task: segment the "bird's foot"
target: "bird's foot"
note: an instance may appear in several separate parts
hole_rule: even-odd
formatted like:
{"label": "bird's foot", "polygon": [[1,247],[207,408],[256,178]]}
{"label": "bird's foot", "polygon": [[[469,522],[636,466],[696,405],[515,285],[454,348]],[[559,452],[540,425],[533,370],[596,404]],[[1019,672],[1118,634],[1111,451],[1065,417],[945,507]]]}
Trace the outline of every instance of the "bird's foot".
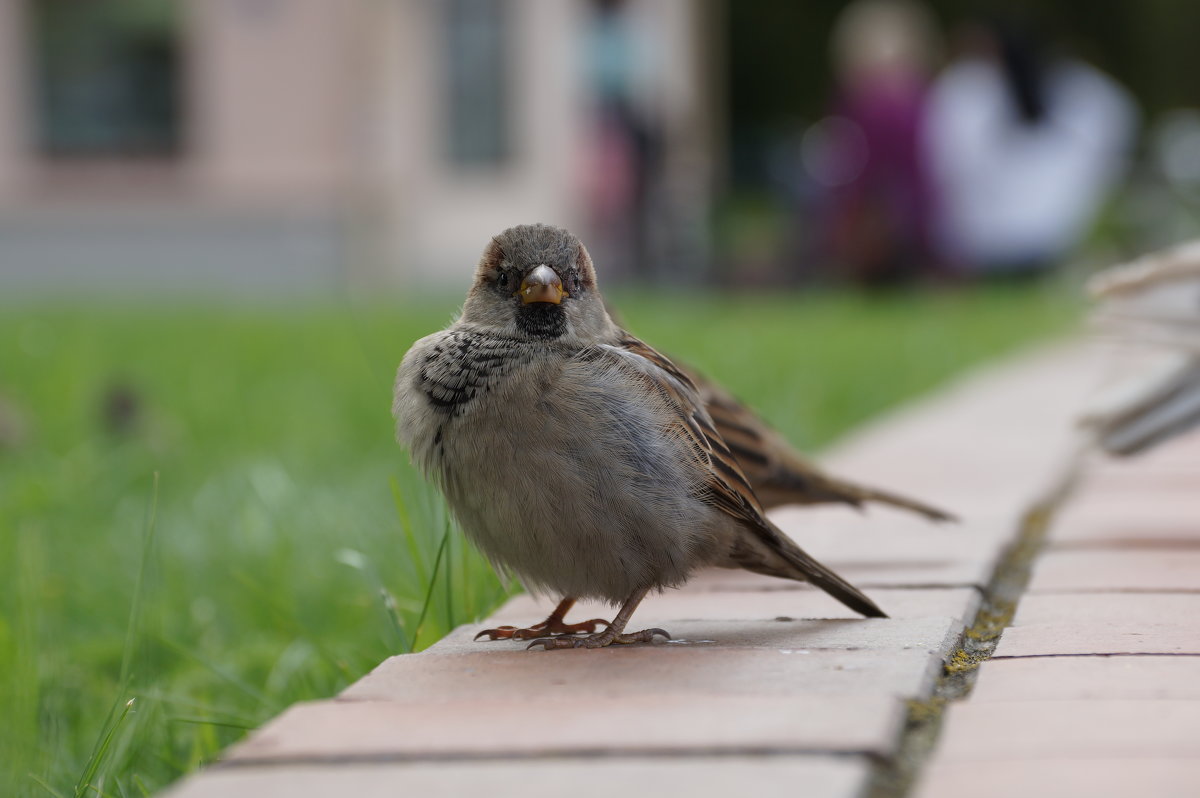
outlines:
{"label": "bird's foot", "polygon": [[482,630],[473,639],[477,641],[486,636],[488,640],[512,639],[523,640],[543,637],[556,638],[562,636],[573,636],[579,634],[593,635],[600,627],[609,627],[609,621],[600,618],[569,624],[558,618],[553,617],[527,628],[522,628],[511,626],[500,626],[495,628]]}
{"label": "bird's foot", "polygon": [[532,649],[539,646],[546,650],[576,648],[600,648],[615,644],[630,644],[646,642],[651,642],[657,635],[669,640],[672,636],[663,629],[653,628],[631,633],[617,633],[611,626],[602,632],[583,637],[566,636],[538,638],[529,644],[528,649]]}

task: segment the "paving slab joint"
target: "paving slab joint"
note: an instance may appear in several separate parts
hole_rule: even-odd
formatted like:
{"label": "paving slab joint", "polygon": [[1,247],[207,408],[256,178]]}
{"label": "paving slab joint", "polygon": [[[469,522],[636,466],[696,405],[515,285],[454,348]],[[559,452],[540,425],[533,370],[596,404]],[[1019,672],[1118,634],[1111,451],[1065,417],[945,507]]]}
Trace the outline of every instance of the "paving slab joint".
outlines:
{"label": "paving slab joint", "polygon": [[934,750],[948,704],[968,697],[976,680],[979,666],[991,657],[1004,631],[1012,622],[1020,599],[1029,584],[1034,562],[1045,547],[1048,529],[1057,512],[1075,489],[1084,467],[1084,453],[1082,447],[1070,456],[1049,490],[1032,503],[1019,522],[1015,539],[1005,548],[986,587],[978,610],[961,637],[959,645],[945,661],[941,675],[928,699],[910,701],[896,754],[876,765],[865,798],[903,798],[910,793],[924,765]]}
{"label": "paving slab joint", "polygon": [[623,761],[671,762],[693,760],[709,762],[753,757],[768,760],[786,761],[798,758],[811,757],[829,760],[865,760],[878,766],[884,764],[885,756],[867,748],[847,748],[835,751],[823,746],[764,745],[648,749],[644,747],[617,748],[604,746],[592,749],[582,748],[570,751],[555,751],[518,749],[460,753],[423,752],[407,755],[388,752],[324,755],[307,755],[294,757],[248,756],[214,762],[206,767],[207,772],[254,771],[269,769],[284,770],[302,766],[340,767],[348,766],[446,763],[580,762]]}

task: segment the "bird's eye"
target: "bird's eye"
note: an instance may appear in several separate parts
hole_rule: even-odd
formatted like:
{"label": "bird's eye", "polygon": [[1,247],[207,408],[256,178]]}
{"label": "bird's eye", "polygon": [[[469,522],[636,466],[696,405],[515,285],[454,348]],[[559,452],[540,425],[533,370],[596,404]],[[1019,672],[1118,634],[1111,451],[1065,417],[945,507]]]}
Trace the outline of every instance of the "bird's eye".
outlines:
{"label": "bird's eye", "polygon": [[578,294],[581,289],[581,282],[579,277],[572,273],[567,280],[567,290],[570,295],[574,296]]}
{"label": "bird's eye", "polygon": [[510,275],[506,272],[500,272],[496,279],[496,284],[501,290],[505,290],[509,287]]}

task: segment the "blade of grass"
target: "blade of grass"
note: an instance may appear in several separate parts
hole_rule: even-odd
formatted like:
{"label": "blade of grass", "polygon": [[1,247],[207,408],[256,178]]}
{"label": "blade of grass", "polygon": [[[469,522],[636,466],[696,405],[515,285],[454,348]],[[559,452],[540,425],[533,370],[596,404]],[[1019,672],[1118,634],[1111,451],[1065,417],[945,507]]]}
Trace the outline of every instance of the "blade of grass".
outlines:
{"label": "blade of grass", "polygon": [[390,479],[391,492],[406,544],[408,548],[411,561],[416,571],[417,584],[425,583],[428,578],[420,548],[408,513],[406,504],[398,481],[393,475]]}
{"label": "blade of grass", "polygon": [[109,712],[101,732],[85,766],[83,773],[74,785],[74,794],[78,798],[90,789],[95,789],[92,783],[113,741],[114,736],[132,709],[135,699],[130,697],[114,721],[114,713],[122,697],[127,694],[132,680],[134,656],[140,641],[145,600],[146,578],[155,534],[159,484],[159,473],[154,471],[152,489],[143,524],[141,555],[127,627],[118,684],[117,701]]}
{"label": "blade of grass", "polygon": [[173,722],[198,725],[206,725],[219,727],[236,729],[244,731],[250,731],[258,727],[258,724],[250,723],[242,723],[230,721],[221,721],[204,718],[193,718],[176,716],[171,719]]}
{"label": "blade of grass", "polygon": [[90,785],[88,789],[89,789],[94,793],[101,798],[117,798],[117,796],[113,796],[112,794],[105,791],[100,787],[95,785]]}
{"label": "blade of grass", "polygon": [[0,660],[5,666],[0,675],[0,704],[5,705],[6,734],[2,737],[6,755],[0,757],[0,783],[14,783],[27,769],[44,767],[38,748],[39,732],[41,727],[40,708],[44,693],[50,682],[40,645],[46,603],[43,598],[46,583],[46,552],[42,530],[34,525],[21,525],[15,538],[15,607],[11,638],[0,650]]}
{"label": "blade of grass", "polygon": [[[357,549],[341,549],[335,554],[335,559],[359,572],[371,585],[380,599],[383,610],[391,629],[399,644],[399,654],[409,651],[410,647],[403,620],[400,615],[399,608],[400,604],[395,597],[387,588],[382,575],[371,559]],[[409,601],[405,603],[416,607],[416,602]],[[384,645],[390,645],[389,641]]]}
{"label": "blade of grass", "polygon": [[91,757],[84,772],[75,786],[74,791],[75,798],[81,798],[89,789],[94,790],[92,781],[97,773],[106,753],[111,746],[116,733],[128,716],[132,709],[136,699],[130,698],[125,704],[119,716],[111,722],[107,724],[101,735],[99,742]]}
{"label": "blade of grass", "polygon": [[164,637],[160,639],[163,644],[179,654],[198,663],[225,682],[231,685],[249,697],[255,700],[272,714],[278,714],[283,708],[264,693],[240,678],[230,671],[202,657],[195,652],[168,638]]}
{"label": "blade of grass", "polygon": [[48,793],[56,798],[66,798],[63,794],[58,791],[36,774],[30,773],[27,775],[33,782],[44,789]]}
{"label": "blade of grass", "polygon": [[448,516],[445,521],[443,537],[446,543],[448,554],[445,558],[445,588],[444,595],[446,618],[445,630],[450,632],[455,626],[453,576],[453,559],[451,555],[455,547],[452,538],[452,530],[450,520]]}
{"label": "blade of grass", "polygon": [[398,638],[402,652],[412,652],[412,646],[405,631],[403,622],[399,614],[395,598],[387,588],[381,586],[379,590],[386,615],[390,620],[394,631]]}
{"label": "blade of grass", "polygon": [[[142,697],[149,700],[155,701],[168,710],[181,712],[186,709],[195,712],[204,713],[210,716],[221,715],[232,717],[234,711],[212,705],[183,693],[169,692],[158,689],[147,689],[142,692]],[[243,717],[242,721],[249,725],[253,725],[253,720]]]}
{"label": "blade of grass", "polygon": [[157,507],[159,488],[159,473],[155,471],[153,477],[152,494],[148,505],[144,527],[141,556],[127,628],[119,682],[122,693],[128,686],[132,677],[133,656],[140,638],[147,570],[155,535]]}
{"label": "blade of grass", "polygon": [[440,565],[449,540],[449,527],[448,524],[438,548],[433,567],[433,578],[429,581],[422,607],[413,636],[414,650],[418,641],[431,605]]}

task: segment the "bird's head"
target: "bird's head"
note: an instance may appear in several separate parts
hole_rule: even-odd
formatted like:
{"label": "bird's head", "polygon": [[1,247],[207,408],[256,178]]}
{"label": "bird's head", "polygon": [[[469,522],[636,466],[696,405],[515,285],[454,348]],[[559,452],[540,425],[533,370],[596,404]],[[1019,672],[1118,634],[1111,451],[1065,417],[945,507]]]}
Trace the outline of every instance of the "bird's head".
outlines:
{"label": "bird's head", "polygon": [[463,310],[463,321],[488,327],[515,337],[552,340],[571,339],[585,343],[599,339],[612,329],[596,284],[596,277],[590,256],[579,240],[567,230],[541,224],[511,227],[493,238],[484,250]]}

